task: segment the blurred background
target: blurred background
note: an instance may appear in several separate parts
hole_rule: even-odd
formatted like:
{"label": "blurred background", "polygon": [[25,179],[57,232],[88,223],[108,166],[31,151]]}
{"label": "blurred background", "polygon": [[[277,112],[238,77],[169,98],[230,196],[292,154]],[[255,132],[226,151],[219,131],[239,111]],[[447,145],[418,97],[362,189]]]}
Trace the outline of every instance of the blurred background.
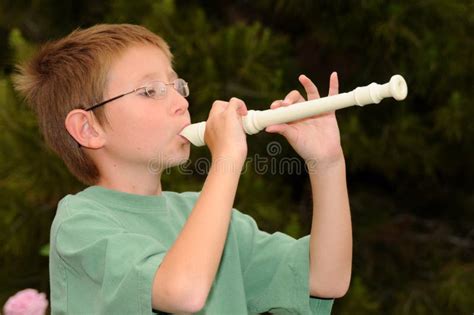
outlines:
{"label": "blurred background", "polygon": [[[1,0],[0,8],[0,304],[17,291],[30,287],[48,293],[48,256],[49,230],[59,198],[85,188],[68,173],[64,165],[43,143],[33,114],[12,87],[11,76],[17,63],[29,57],[42,43],[65,35],[77,28],[102,23],[134,23],[143,25],[167,39],[175,56],[175,69],[190,85],[190,111],[194,122],[205,120],[213,100],[240,97],[252,109],[266,109],[273,100],[283,98],[288,91],[299,87],[297,76],[304,72],[317,83],[322,96],[327,95],[329,74],[338,71],[341,93],[372,82],[385,83],[392,74],[401,73],[408,82],[409,94],[405,101],[384,100],[381,104],[340,110],[337,114],[346,161],[354,234],[353,278],[348,294],[335,302],[333,314],[471,314],[474,310],[474,158],[473,89],[473,44],[474,4],[469,0],[384,1],[380,0],[344,1],[275,0],[247,1],[110,0],[106,1]],[[307,174],[293,171],[257,171],[250,160],[241,179],[235,206],[256,219],[261,229],[270,232],[281,231],[298,238],[309,233],[311,218],[310,186]],[[186,172],[175,167],[163,177],[164,190],[200,190],[206,174],[193,168],[199,158],[209,156],[205,148],[194,149]],[[273,159],[298,158],[281,136],[262,133],[248,138],[249,156]],[[269,152],[268,143],[278,144],[279,152]]]}

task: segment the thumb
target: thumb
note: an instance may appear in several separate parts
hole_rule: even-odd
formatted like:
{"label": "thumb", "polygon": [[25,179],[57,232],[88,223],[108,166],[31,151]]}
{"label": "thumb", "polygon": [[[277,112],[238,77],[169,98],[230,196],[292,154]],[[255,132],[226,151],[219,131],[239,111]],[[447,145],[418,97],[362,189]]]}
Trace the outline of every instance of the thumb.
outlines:
{"label": "thumb", "polygon": [[277,133],[285,137],[290,143],[295,141],[298,137],[298,135],[297,131],[288,124],[280,124],[276,125],[268,126],[265,130],[266,132],[271,133]]}
{"label": "thumb", "polygon": [[265,131],[269,133],[277,133],[283,135],[284,137],[287,132],[288,126],[287,124],[278,124],[276,125],[272,125],[265,128]]}

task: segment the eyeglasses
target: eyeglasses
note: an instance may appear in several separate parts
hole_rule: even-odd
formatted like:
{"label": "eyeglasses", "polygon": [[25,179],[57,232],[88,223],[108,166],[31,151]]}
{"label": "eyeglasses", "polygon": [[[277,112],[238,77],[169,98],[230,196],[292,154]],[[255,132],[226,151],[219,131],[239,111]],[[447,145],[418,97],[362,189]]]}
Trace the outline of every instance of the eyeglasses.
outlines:
{"label": "eyeglasses", "polygon": [[179,78],[169,83],[158,81],[152,81],[148,83],[145,86],[137,88],[129,92],[122,94],[101,102],[93,105],[85,109],[86,111],[90,111],[117,99],[130,94],[143,90],[143,91],[140,95],[152,98],[157,100],[165,98],[167,94],[168,86],[172,86],[178,93],[184,97],[189,96],[189,90],[188,83],[183,79]]}

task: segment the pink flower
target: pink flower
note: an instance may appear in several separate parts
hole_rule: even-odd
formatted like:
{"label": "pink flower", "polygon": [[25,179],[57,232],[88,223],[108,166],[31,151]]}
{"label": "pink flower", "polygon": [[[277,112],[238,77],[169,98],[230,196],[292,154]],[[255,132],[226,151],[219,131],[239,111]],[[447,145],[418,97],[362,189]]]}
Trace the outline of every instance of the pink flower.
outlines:
{"label": "pink flower", "polygon": [[4,315],[44,315],[48,306],[48,302],[44,293],[40,293],[34,289],[26,289],[16,293],[8,299],[3,308]]}

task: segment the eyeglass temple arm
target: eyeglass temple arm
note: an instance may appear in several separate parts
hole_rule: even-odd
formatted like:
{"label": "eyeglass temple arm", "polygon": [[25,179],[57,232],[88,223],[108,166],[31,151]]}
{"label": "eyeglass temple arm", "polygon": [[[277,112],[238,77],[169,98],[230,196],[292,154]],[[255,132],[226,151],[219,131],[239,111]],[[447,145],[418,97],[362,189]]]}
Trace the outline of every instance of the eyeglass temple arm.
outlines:
{"label": "eyeglass temple arm", "polygon": [[115,100],[122,97],[133,93],[143,88],[143,87],[139,88],[138,88],[126,93],[116,96],[112,98],[96,104],[86,109],[86,111],[89,111],[101,106],[105,105],[105,104]]}

